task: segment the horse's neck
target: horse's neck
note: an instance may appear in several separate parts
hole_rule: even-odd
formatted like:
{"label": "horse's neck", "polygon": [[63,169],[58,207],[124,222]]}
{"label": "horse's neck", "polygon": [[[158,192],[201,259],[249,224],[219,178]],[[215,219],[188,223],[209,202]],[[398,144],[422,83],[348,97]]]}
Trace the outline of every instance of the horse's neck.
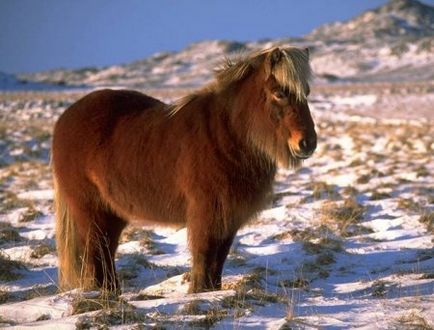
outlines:
{"label": "horse's neck", "polygon": [[220,142],[224,141],[224,145],[235,153],[239,153],[239,156],[248,159],[249,164],[257,163],[263,166],[266,162],[270,166],[274,166],[267,156],[252,143],[251,138],[251,119],[254,111],[260,103],[259,99],[260,91],[257,91],[254,98],[246,97],[244,86],[238,86],[232,90],[224,91],[209,95],[207,100],[208,108],[207,110],[213,112],[209,114],[210,125],[210,129],[214,129],[219,131],[220,136],[217,136]]}

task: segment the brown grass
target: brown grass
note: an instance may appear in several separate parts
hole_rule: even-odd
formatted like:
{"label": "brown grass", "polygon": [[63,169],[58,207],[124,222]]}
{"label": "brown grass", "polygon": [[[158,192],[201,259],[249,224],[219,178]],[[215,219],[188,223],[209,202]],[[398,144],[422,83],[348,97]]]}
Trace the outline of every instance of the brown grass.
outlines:
{"label": "brown grass", "polygon": [[376,191],[373,191],[370,197],[370,200],[378,200],[387,199],[393,197],[388,193],[384,192],[380,192],[375,190]]}
{"label": "brown grass", "polygon": [[363,219],[363,216],[366,208],[360,204],[353,198],[346,198],[343,203],[329,202],[324,203],[322,209],[320,210],[321,214],[321,223],[337,232],[344,237],[356,235],[363,233],[371,232],[369,228],[363,227],[360,223]]}
{"label": "brown grass", "polygon": [[413,199],[407,198],[399,198],[398,201],[398,208],[404,209],[412,211],[418,211],[421,209],[421,205],[417,202],[416,203]]}
{"label": "brown grass", "polygon": [[341,198],[340,194],[338,193],[337,188],[335,185],[331,185],[325,182],[319,181],[320,182],[315,182],[311,184],[310,184],[308,188],[312,190],[312,197],[314,200],[327,199],[331,200],[329,199],[335,200]]}
{"label": "brown grass", "polygon": [[29,222],[33,221],[39,217],[43,216],[43,214],[42,212],[37,210],[33,207],[29,207],[25,212],[20,215],[19,222]]}
{"label": "brown grass", "polygon": [[18,272],[21,270],[27,269],[26,268],[25,264],[19,261],[13,260],[12,260],[5,254],[1,251],[0,252],[0,280],[5,281],[13,281],[18,279],[22,277],[22,275]]}
{"label": "brown grass", "polygon": [[428,330],[430,330],[434,329],[434,325],[429,323],[427,320],[418,313],[414,311],[411,311],[406,314],[404,314],[396,320],[396,325],[401,328],[406,329]]}
{"label": "brown grass", "polygon": [[31,249],[33,250],[32,251],[30,257],[35,259],[39,259],[48,254],[52,253],[56,251],[55,247],[51,245],[46,243],[43,243]]}
{"label": "brown grass", "polygon": [[89,304],[81,301],[81,309],[76,310],[81,314],[90,311],[99,311],[94,314],[79,317],[75,325],[77,329],[88,329],[92,328],[101,329],[107,329],[113,326],[132,324],[143,322],[149,318],[145,315],[139,312],[131,305],[121,300],[113,300],[106,306],[104,301],[101,303],[97,301]]}
{"label": "brown grass", "polygon": [[2,290],[0,288],[0,304],[2,304],[8,301],[10,297],[10,293],[8,291]]}
{"label": "brown grass", "polygon": [[434,212],[432,211],[426,211],[420,216],[419,221],[420,222],[426,226],[428,231],[429,232],[433,234],[434,234]]}
{"label": "brown grass", "polygon": [[23,239],[19,234],[18,230],[6,222],[0,222],[0,245],[3,244],[11,242],[18,242],[22,240]]}

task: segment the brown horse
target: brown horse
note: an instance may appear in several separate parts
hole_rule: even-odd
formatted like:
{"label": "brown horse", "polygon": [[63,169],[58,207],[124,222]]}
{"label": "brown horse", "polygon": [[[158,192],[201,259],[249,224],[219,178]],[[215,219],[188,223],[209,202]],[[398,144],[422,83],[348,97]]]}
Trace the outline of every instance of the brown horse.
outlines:
{"label": "brown horse", "polygon": [[162,225],[183,225],[187,227],[192,260],[190,292],[199,292],[221,288],[221,276],[224,263],[237,230],[265,206],[271,193],[277,164],[287,167],[295,167],[312,154],[316,146],[316,134],[307,101],[310,72],[308,49],[274,47],[242,58],[234,63],[229,61],[217,72],[215,81],[173,105],[167,105],[149,96],[133,91],[102,90],[90,93],[67,109],[55,125],[52,150],[52,161],[56,194],[56,234],[59,259],[59,272],[60,286],[64,289],[78,287],[88,289],[97,287],[113,291],[120,291],[115,271],[114,258],[121,232],[129,221],[135,220]]}

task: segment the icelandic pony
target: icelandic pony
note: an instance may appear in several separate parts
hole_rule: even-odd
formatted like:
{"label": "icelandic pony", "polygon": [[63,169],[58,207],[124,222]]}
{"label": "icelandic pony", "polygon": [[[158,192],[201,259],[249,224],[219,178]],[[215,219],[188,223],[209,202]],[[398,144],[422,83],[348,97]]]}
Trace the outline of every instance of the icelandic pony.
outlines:
{"label": "icelandic pony", "polygon": [[228,61],[216,74],[215,81],[171,106],[151,97],[134,91],[102,90],[90,93],[69,107],[61,116],[55,126],[52,149],[52,163],[55,186],[56,214],[56,235],[59,263],[59,285],[65,289],[80,287],[84,289],[99,288],[119,292],[119,284],[116,276],[114,259],[120,235],[125,226],[133,220],[148,224],[186,226],[192,258],[189,293],[220,289],[223,265],[237,230],[262,209],[268,202],[278,163],[285,167],[295,167],[312,154],[316,146],[316,135],[308,104],[310,68],[308,49],[274,47],[241,58],[234,62]]}

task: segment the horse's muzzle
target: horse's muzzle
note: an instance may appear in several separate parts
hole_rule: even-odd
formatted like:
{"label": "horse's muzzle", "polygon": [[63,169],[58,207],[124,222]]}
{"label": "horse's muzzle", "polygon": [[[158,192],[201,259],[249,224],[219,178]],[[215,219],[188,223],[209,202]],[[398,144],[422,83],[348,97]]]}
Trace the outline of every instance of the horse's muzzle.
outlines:
{"label": "horse's muzzle", "polygon": [[311,137],[302,139],[299,142],[299,148],[297,154],[296,152],[296,157],[301,159],[305,159],[311,156],[315,150],[317,145],[317,139],[315,134]]}

